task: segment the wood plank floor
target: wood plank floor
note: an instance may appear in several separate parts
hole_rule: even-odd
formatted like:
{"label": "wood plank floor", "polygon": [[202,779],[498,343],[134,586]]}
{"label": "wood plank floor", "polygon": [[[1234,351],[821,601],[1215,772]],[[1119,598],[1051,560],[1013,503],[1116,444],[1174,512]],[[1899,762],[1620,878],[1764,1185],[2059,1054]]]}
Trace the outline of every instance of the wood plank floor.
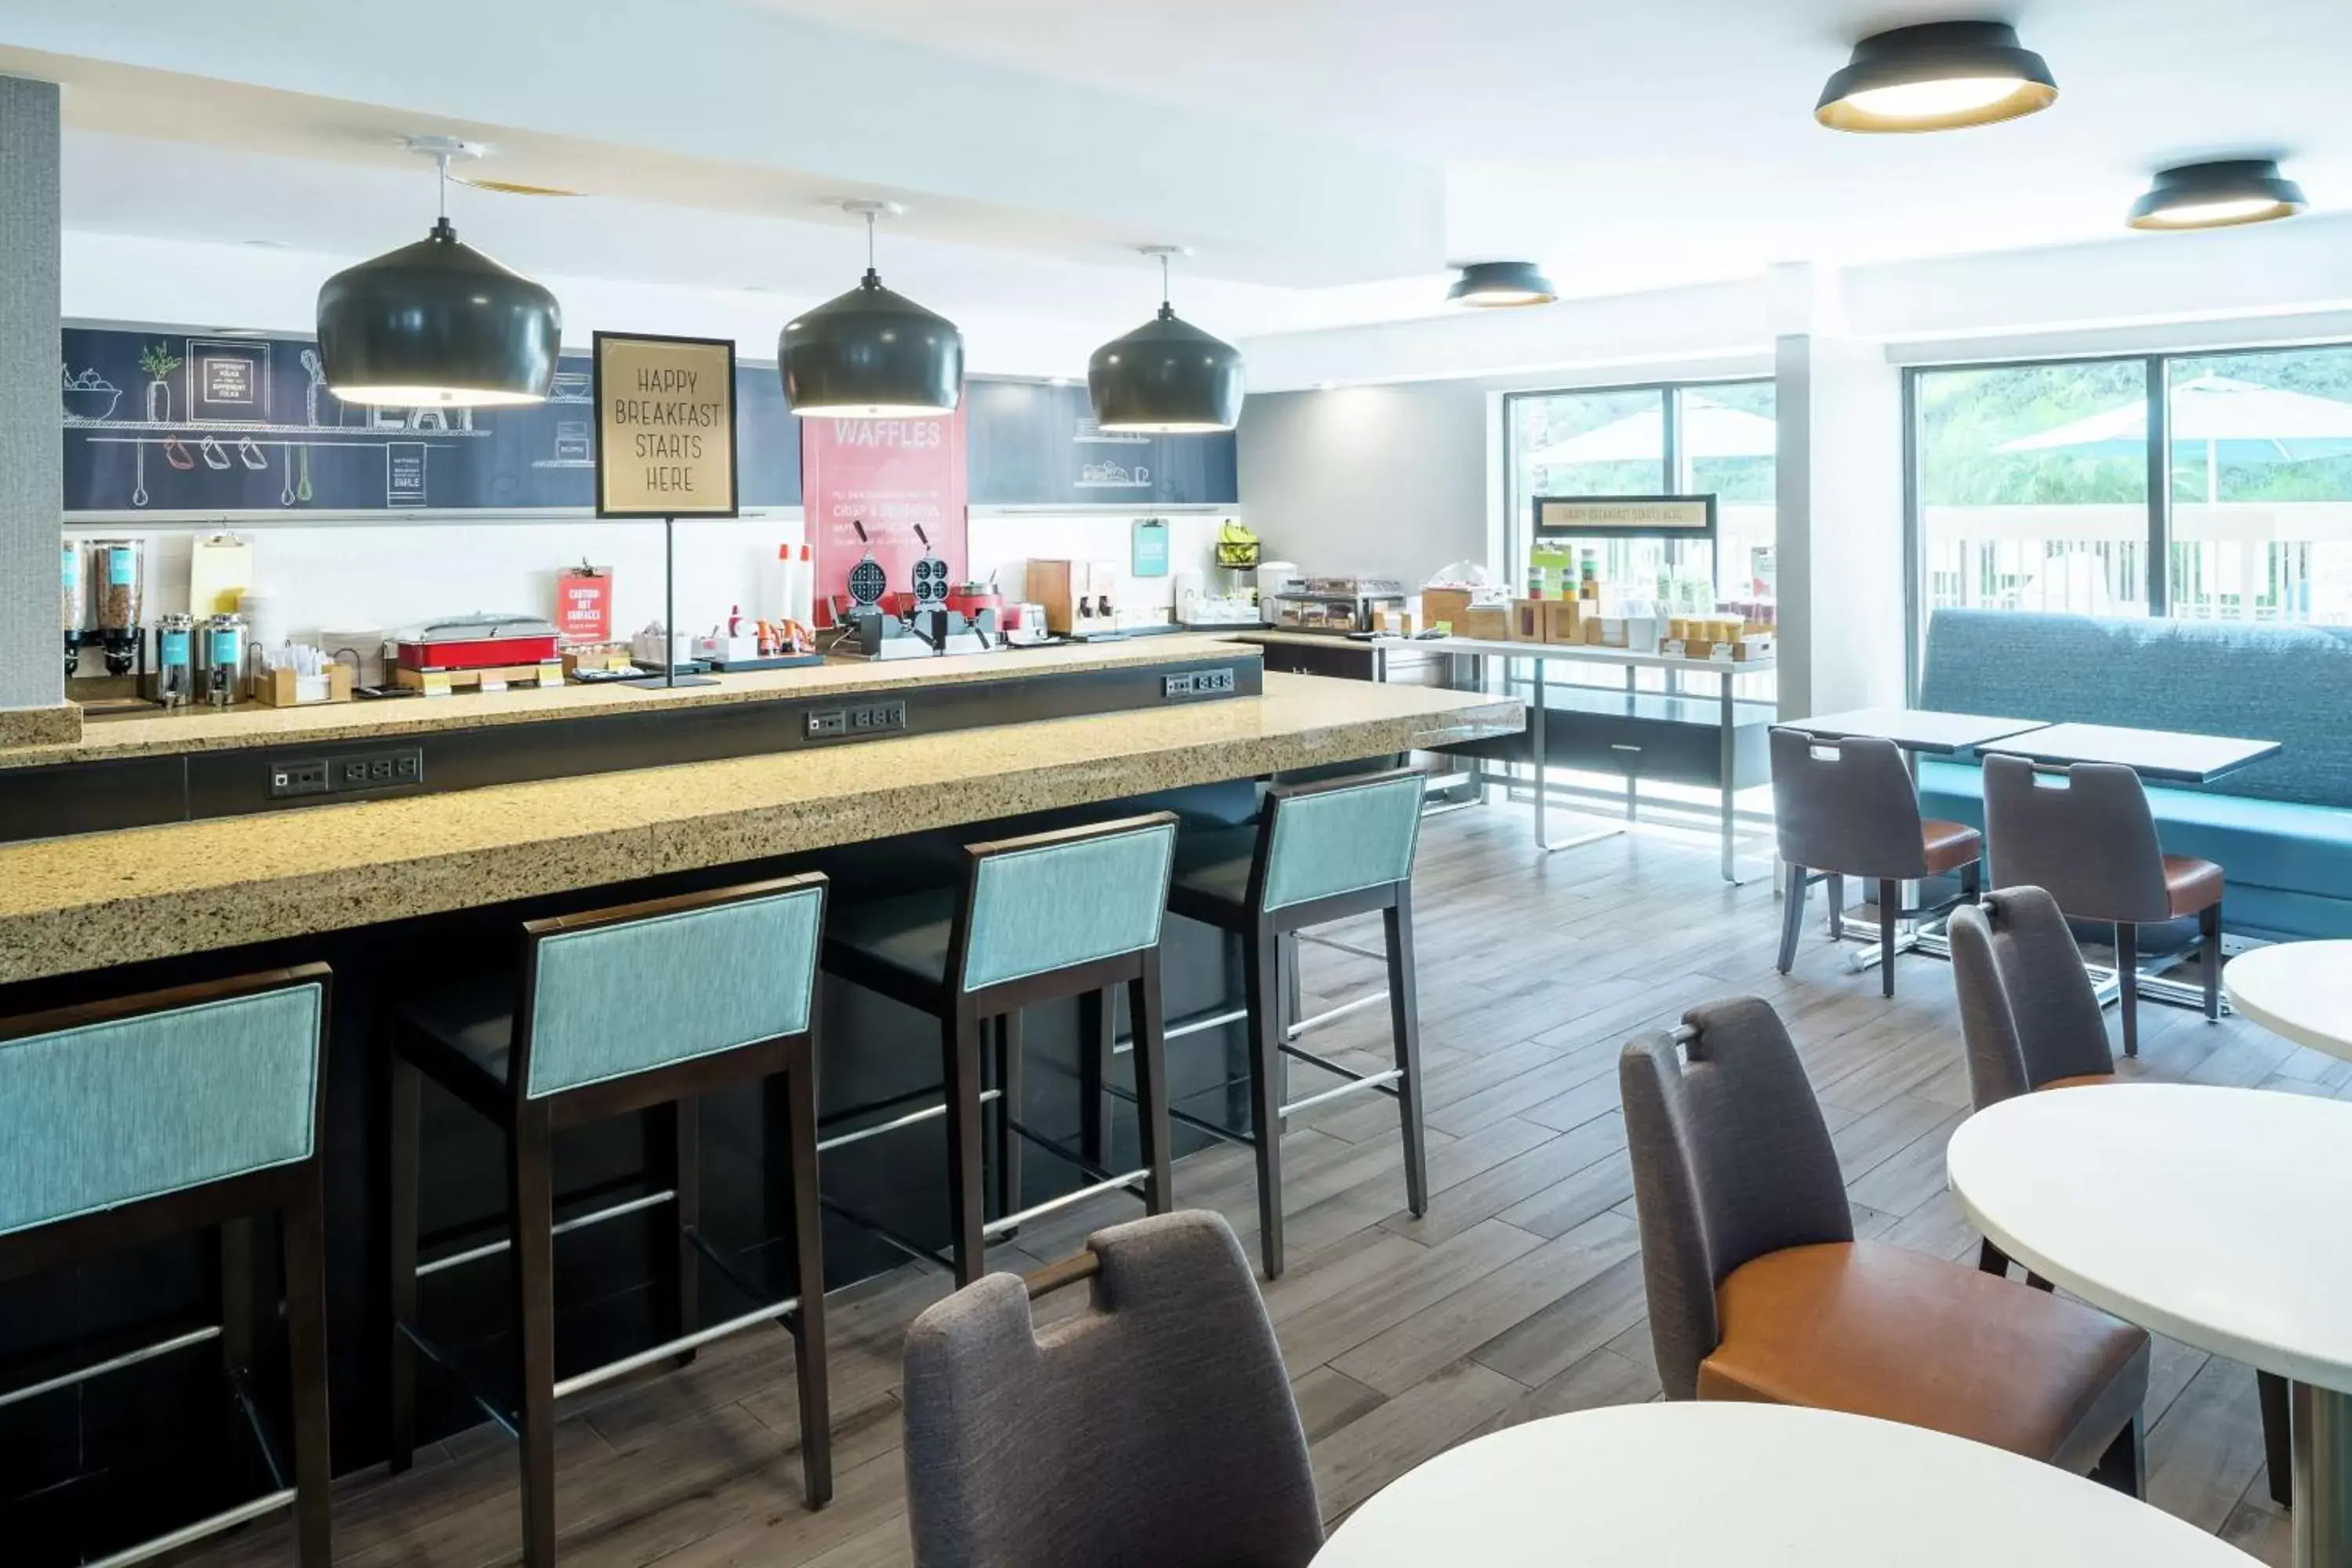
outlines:
{"label": "wood plank floor", "polygon": [[[1429,822],[1416,880],[1433,1204],[1420,1220],[1404,1213],[1393,1105],[1372,1096],[1298,1116],[1285,1139],[1290,1269],[1265,1292],[1310,1439],[1323,1507],[1335,1521],[1402,1472],[1465,1438],[1521,1419],[1656,1396],[1614,1065],[1622,1042],[1705,998],[1749,992],[1772,999],[1796,1035],[1833,1131],[1863,1234],[1958,1258],[1977,1243],[1943,1184],[1943,1145],[1968,1107],[1949,970],[1930,959],[1903,959],[1895,1002],[1815,937],[1790,977],[1772,971],[1780,910],[1769,882],[1731,889],[1717,879],[1711,836],[1635,836],[1538,857],[1523,807],[1498,804]],[[773,1336],[737,1337],[684,1372],[652,1376],[572,1405],[557,1437],[564,1562],[579,1564],[847,1568],[905,1563],[897,1346],[909,1320],[948,1289],[940,1274],[908,1268],[837,1295],[832,1314],[837,1500],[823,1513],[802,1510],[789,1351]],[[2147,1411],[2152,1501],[2276,1564],[2286,1562],[2286,1521],[2268,1501],[2252,1373],[2242,1367],[2159,1340]],[[410,1475],[351,1477],[336,1496],[337,1561],[368,1568],[478,1568],[518,1559],[512,1450],[487,1426],[426,1452]],[[2352,1067],[2292,1047],[2250,1025],[2149,1005],[2135,1076],[2352,1098]],[[1255,1252],[1255,1202],[1246,1152],[1221,1147],[1179,1167],[1180,1199],[1226,1213]],[[1088,1229],[1134,1211],[1111,1200],[1027,1230],[991,1261],[1021,1268],[1076,1247]],[[1310,946],[1306,962],[1308,1012],[1379,983],[1373,963]],[[198,1561],[222,1567],[289,1563],[287,1533],[273,1523],[216,1546]],[[1384,1011],[1353,1014],[1319,1037],[1319,1048],[1344,1058],[1384,1050]]]}

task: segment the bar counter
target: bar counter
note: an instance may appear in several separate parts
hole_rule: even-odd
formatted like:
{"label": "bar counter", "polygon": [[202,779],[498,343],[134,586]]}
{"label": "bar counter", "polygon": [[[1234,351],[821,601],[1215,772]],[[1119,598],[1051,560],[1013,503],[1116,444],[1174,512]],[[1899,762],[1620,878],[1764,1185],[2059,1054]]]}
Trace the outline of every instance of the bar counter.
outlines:
{"label": "bar counter", "polygon": [[[80,742],[0,751],[0,1016],[317,960],[335,973],[325,1088],[328,1327],[334,1464],[340,1473],[383,1457],[388,1284],[384,1018],[419,991],[511,963],[522,921],[798,870],[824,869],[837,907],[957,876],[955,845],[1040,826],[1164,807],[1210,824],[1245,819],[1265,775],[1492,741],[1524,725],[1522,703],[1490,696],[1263,672],[1256,649],[1200,637],[1164,637],[1118,645],[774,672],[689,689],[584,689],[92,723]],[[47,1543],[39,1563],[89,1557],[268,1489],[233,1446],[207,1443],[224,1398],[215,1357],[197,1351],[140,1364],[111,1380],[139,1421],[100,1420],[67,1394],[0,1410],[0,1538]],[[598,1364],[651,1342],[664,1231],[648,1128],[626,1118],[566,1134],[555,1152],[560,1216],[606,1207],[647,1214],[567,1236],[559,1249],[555,1329],[562,1365]],[[0,1289],[0,1361],[40,1367],[218,1319],[222,1247],[200,1237],[154,1244],[50,1286],[36,1279]],[[819,1109],[854,1130],[939,1098],[939,1026],[893,1002],[828,977],[820,989]],[[703,1233],[734,1270],[704,1274],[705,1313],[722,1317],[742,1276],[789,1290],[790,1250],[766,1226],[761,1097],[747,1089],[702,1097]],[[503,1234],[504,1184],[496,1139],[469,1110],[428,1089],[421,1207],[428,1258],[478,1257]],[[826,1153],[823,1194],[927,1248],[946,1241],[942,1132],[930,1121]],[[500,1263],[482,1260],[421,1279],[425,1323],[495,1388],[509,1356]],[[1027,1008],[1023,1125],[1075,1139],[1080,1007],[1074,1001]],[[288,758],[354,756],[387,742],[421,747],[425,776],[368,799],[262,799],[264,780]],[[1171,916],[1162,943],[1168,1017],[1230,1019],[1241,995],[1236,955],[1218,931]],[[1169,1064],[1171,1095],[1202,1116],[1245,1122],[1240,1026],[1220,1021],[1185,1038]],[[830,1216],[824,1229],[829,1287],[903,1263],[899,1241]],[[908,734],[863,738],[816,730],[839,698],[904,704]],[[427,1375],[419,1418],[429,1440],[476,1424],[481,1415],[451,1384]],[[51,819],[86,794],[153,826],[61,831]],[[1034,1152],[1024,1165],[1024,1201],[1039,1203],[1080,1184],[1080,1173]],[[1131,1150],[1132,1115],[1115,1106],[1108,1136]],[[1180,1128],[1179,1156],[1208,1140]]]}

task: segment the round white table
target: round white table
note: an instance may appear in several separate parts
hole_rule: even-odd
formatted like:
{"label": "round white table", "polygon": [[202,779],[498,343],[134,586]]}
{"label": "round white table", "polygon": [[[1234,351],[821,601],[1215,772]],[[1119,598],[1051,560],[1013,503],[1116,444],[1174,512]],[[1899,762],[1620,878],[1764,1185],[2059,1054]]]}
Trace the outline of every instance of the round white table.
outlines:
{"label": "round white table", "polygon": [[1948,1149],[1948,1184],[1972,1222],[2008,1256],[2093,1304],[2149,1329],[2294,1381],[2294,1540],[2298,1564],[2352,1566],[2352,1249],[2344,1240],[2352,1205],[2352,1104],[2253,1089],[2127,1084],[2022,1096],[1976,1113],[1954,1133]]}
{"label": "round white table", "polygon": [[2222,982],[2233,1009],[2289,1041],[2339,1058],[2352,1058],[2352,940],[2286,942],[2251,951],[2227,963]]}
{"label": "round white table", "polygon": [[1336,1531],[1315,1560],[1316,1568],[1423,1568],[1455,1563],[1486,1568],[1656,1568],[1664,1564],[1720,1564],[1748,1568],[2076,1568],[2105,1563],[2144,1568],[2248,1568],[2253,1560],[2212,1536],[2113,1489],[2009,1452],[1935,1432],[1844,1414],[1765,1405],[1669,1402],[1600,1409],[1517,1425],[1455,1447],[1405,1475],[1369,1500]]}

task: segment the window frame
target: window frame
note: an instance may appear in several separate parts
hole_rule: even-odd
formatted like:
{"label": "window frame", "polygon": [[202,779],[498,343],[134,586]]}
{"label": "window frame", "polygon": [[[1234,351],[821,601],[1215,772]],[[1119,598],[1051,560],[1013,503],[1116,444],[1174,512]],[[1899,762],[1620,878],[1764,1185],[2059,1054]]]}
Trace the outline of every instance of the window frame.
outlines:
{"label": "window frame", "polygon": [[2352,340],[2332,338],[2304,342],[2147,352],[2044,355],[1993,360],[1906,364],[1901,380],[1906,623],[1906,688],[1911,700],[1916,700],[1928,619],[1924,540],[1924,502],[1920,484],[1923,418],[1918,389],[1921,377],[1940,374],[2045,368],[2050,366],[2137,363],[2145,366],[2147,496],[2146,592],[2148,619],[2173,619],[2173,597],[2170,570],[2175,503],[2170,462],[2172,441],[2169,398],[2175,363],[2222,357],[2250,357],[2323,352],[2352,352]]}

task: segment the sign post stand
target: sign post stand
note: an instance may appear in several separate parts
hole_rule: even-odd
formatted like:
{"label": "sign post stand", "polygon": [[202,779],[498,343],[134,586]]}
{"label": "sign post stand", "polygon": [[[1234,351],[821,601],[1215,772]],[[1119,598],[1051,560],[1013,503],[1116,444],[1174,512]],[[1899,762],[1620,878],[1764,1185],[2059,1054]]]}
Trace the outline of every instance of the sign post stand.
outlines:
{"label": "sign post stand", "polygon": [[599,332],[593,336],[593,396],[596,412],[596,508],[598,518],[662,520],[665,531],[664,678],[666,687],[716,684],[698,677],[677,679],[679,636],[675,593],[675,527],[677,517],[731,518],[739,515],[735,417],[735,348],[732,341]]}

